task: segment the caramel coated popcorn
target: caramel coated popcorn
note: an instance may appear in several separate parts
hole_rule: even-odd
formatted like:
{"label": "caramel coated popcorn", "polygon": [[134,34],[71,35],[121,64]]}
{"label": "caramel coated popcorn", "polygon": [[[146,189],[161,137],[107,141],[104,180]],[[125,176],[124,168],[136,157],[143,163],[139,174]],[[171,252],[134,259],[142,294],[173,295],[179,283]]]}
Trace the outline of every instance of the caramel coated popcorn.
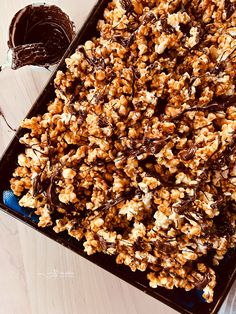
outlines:
{"label": "caramel coated popcorn", "polygon": [[25,152],[18,156],[18,165],[11,180],[11,187],[16,195],[20,197],[20,206],[34,208],[39,217],[41,227],[52,226],[55,232],[65,232],[83,242],[85,253],[92,254],[99,252],[116,256],[117,263],[129,266],[132,271],[146,271],[151,287],[182,288],[188,291],[195,288],[201,289],[207,302],[212,302],[216,279],[215,268],[230,248],[234,248],[236,243],[236,109],[235,105],[236,53],[236,5],[234,0],[148,0],[113,0],[104,11],[104,19],[99,21],[97,28],[100,35],[78,47],[73,55],[66,60],[67,70],[57,72],[55,82],[56,99],[48,104],[48,110],[45,114],[23,120],[21,127],[29,130],[19,141],[26,146]]}

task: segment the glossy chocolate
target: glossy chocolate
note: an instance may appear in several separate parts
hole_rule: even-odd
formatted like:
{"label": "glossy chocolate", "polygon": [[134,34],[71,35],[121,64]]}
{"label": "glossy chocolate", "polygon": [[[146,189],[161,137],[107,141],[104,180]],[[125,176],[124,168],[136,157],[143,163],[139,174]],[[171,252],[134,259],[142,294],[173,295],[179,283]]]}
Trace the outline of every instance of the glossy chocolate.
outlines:
{"label": "glossy chocolate", "polygon": [[47,67],[50,65],[58,63],[68,47],[74,36],[74,27],[73,22],[71,22],[68,16],[61,9],[54,5],[48,6],[50,5],[42,4],[36,5],[32,4],[27,6],[16,13],[11,23],[9,30],[9,38],[8,45],[12,52],[12,68],[16,69],[26,65],[34,65]]}

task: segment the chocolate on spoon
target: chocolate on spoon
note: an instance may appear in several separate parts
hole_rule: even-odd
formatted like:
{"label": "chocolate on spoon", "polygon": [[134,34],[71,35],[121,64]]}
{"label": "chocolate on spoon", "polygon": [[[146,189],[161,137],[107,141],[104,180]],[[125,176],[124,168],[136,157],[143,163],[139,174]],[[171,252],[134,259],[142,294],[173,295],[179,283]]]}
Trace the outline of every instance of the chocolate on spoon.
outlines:
{"label": "chocolate on spoon", "polygon": [[9,32],[9,38],[8,45],[12,53],[12,62],[11,66],[13,70],[27,65],[33,65],[46,67],[58,63],[62,57],[72,40],[75,34],[73,22],[69,18],[61,9],[54,5],[38,4],[33,4],[27,6],[16,13],[10,25]]}

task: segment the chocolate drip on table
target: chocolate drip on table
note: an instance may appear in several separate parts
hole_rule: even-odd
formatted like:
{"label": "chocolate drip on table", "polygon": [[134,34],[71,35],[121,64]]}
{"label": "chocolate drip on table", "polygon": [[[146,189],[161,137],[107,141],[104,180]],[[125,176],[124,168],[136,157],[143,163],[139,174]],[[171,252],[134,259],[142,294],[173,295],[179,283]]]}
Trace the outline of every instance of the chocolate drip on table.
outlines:
{"label": "chocolate drip on table", "polygon": [[5,116],[1,110],[0,108],[0,116],[2,116],[4,121],[9,129],[14,132],[16,132],[16,129],[15,129],[10,125]]}

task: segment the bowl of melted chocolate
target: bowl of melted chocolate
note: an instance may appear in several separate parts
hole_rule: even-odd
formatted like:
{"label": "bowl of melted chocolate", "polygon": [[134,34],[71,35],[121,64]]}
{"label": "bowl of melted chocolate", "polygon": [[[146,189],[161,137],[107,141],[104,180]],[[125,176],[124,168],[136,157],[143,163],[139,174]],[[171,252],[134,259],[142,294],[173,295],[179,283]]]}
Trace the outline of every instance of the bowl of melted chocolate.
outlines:
{"label": "bowl of melted chocolate", "polygon": [[58,63],[64,54],[74,37],[75,33],[74,23],[70,20],[69,16],[58,7],[54,5],[48,5],[44,3],[42,4],[31,4],[18,11],[13,18],[9,30],[9,37],[8,46],[12,52],[12,69],[16,69],[26,65],[31,65],[47,67],[54,64]]}

